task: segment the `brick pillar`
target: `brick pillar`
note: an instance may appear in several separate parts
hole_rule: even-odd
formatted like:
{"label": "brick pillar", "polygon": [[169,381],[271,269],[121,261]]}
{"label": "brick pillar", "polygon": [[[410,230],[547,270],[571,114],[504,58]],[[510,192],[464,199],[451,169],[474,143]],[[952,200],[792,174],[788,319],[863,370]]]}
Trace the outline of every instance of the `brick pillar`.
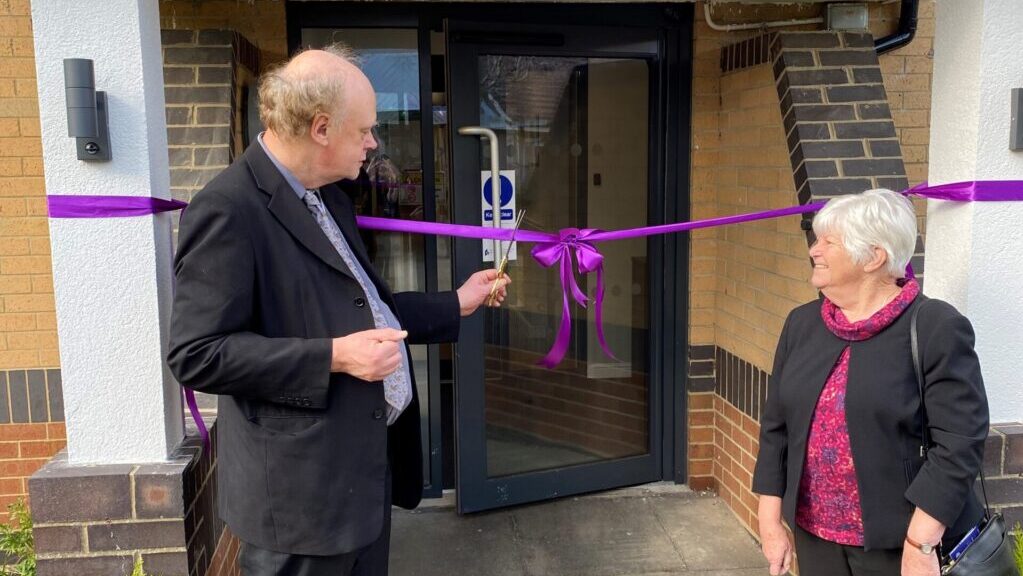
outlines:
{"label": "brick pillar", "polygon": [[[901,149],[893,121],[872,36],[866,33],[804,32],[783,32],[772,35],[770,49],[798,200],[803,204],[873,188],[888,188],[898,191],[908,187]],[[923,270],[923,244],[918,242],[918,251],[911,264],[919,275]]]}
{"label": "brick pillar", "polygon": [[714,489],[713,465],[714,451],[714,427],[713,394],[715,387],[715,345],[693,345],[688,348],[688,362],[687,405],[688,409],[687,428],[687,476],[686,483],[694,490]]}
{"label": "brick pillar", "polygon": [[141,558],[146,574],[165,576],[198,576],[230,574],[237,554],[237,542],[216,514],[216,426],[211,430],[212,450],[203,451],[194,429],[167,463],[84,466],[68,465],[66,453],[62,451],[29,479],[39,576],[74,574],[78,576],[125,576],[131,573],[136,556]]}
{"label": "brick pillar", "polygon": [[241,121],[237,112],[243,92],[258,68],[258,50],[237,32],[223,30],[162,30],[161,37],[164,54],[164,74],[171,189],[174,198],[187,202],[208,182],[229,164],[242,148],[236,124]]}
{"label": "brick pillar", "polygon": [[1023,423],[1017,422],[1006,424],[997,424],[992,427],[985,447],[984,470],[986,477],[987,493],[991,507],[1002,512],[1009,528],[1014,528],[1017,523],[1023,524]]}

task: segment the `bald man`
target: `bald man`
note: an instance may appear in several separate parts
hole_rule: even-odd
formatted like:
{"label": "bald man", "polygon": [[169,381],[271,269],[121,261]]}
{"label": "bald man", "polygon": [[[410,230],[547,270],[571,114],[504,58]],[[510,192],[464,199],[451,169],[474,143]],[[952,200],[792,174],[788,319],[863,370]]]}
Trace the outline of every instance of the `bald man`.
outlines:
{"label": "bald man", "polygon": [[495,281],[500,287],[495,306],[503,300],[508,279],[491,270],[477,272],[455,292],[392,294],[371,264],[359,236],[350,200],[332,182],[356,178],[369,150],[375,149],[376,102],[372,85],[342,48],[305,51],[265,74],[259,83],[260,115],[266,129],[244,154],[199,192],[181,217],[168,363],[179,382],[192,389],[219,395],[217,425],[219,511],[243,544],[239,561],[244,576],[387,575],[391,503],[411,509],[421,500],[423,480],[418,399],[407,345],[455,341],[460,321],[484,303]]}

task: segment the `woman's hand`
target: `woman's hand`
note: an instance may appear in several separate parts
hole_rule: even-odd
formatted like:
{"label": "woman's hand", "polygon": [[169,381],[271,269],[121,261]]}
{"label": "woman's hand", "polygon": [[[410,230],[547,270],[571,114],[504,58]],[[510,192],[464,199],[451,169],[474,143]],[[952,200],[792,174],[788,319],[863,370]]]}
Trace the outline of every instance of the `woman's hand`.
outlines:
{"label": "woman's hand", "polygon": [[770,575],[779,576],[787,573],[791,567],[793,555],[793,546],[789,538],[788,532],[781,520],[781,497],[762,495],[759,498],[758,516],[759,520],[759,529],[763,554],[770,564]]}
{"label": "woman's hand", "polygon": [[793,555],[793,548],[786,529],[781,522],[775,522],[765,526],[765,522],[760,522],[760,529],[761,542],[763,554],[770,564],[769,568],[771,576],[779,576],[787,573],[791,567]]}
{"label": "woman's hand", "polygon": [[902,576],[937,576],[941,573],[937,551],[926,555],[908,542],[908,538],[912,538],[915,542],[930,543],[936,543],[940,541],[945,531],[945,526],[918,507],[912,516],[907,532],[907,540],[904,544],[901,566]]}
{"label": "woman's hand", "polygon": [[904,545],[901,566],[901,576],[939,576],[940,570],[937,553],[924,554],[907,542]]}

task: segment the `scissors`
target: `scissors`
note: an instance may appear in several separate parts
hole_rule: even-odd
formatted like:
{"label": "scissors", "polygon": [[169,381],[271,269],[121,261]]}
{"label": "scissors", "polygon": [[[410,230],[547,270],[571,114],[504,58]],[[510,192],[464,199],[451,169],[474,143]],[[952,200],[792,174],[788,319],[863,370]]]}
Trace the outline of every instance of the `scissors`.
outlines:
{"label": "scissors", "polygon": [[517,232],[525,215],[525,209],[518,212],[510,239],[509,238],[507,248],[504,252],[500,263],[497,269],[498,275],[493,284],[487,300],[489,306],[493,306],[497,293],[499,281],[504,274],[507,267],[509,253]]}

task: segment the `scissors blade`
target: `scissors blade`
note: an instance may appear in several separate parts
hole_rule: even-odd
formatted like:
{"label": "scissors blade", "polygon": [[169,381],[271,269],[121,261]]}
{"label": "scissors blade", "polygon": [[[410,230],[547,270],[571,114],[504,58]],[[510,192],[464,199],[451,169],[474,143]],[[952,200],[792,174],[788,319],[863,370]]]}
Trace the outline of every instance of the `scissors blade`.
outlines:
{"label": "scissors blade", "polygon": [[526,211],[523,209],[518,212],[510,238],[505,246],[502,241],[498,240],[498,242],[502,242],[502,246],[506,249],[502,251],[502,258],[497,268],[498,276],[495,280],[488,297],[488,302],[492,304],[497,292],[498,282],[505,271],[509,260],[509,253]]}

